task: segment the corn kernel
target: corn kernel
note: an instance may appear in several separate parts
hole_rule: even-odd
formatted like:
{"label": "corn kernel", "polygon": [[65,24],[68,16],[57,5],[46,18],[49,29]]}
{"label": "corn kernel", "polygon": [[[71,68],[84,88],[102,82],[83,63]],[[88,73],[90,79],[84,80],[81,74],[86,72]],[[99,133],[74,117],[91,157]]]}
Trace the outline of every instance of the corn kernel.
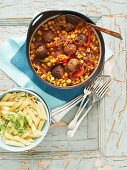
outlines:
{"label": "corn kernel", "polygon": [[66,81],[68,85],[69,84],[72,82],[71,79],[69,79]]}
{"label": "corn kernel", "polygon": [[80,63],[83,64],[85,62],[82,60],[80,60]]}
{"label": "corn kernel", "polygon": [[46,76],[46,74],[42,74],[42,76],[40,77],[45,78]]}
{"label": "corn kernel", "polygon": [[83,57],[81,54],[78,54],[77,57],[79,59]]}
{"label": "corn kernel", "polygon": [[46,64],[49,66],[51,66],[51,63],[49,62]]}
{"label": "corn kernel", "polygon": [[65,83],[63,83],[63,87],[66,87],[67,84]]}
{"label": "corn kernel", "polygon": [[75,38],[75,34],[71,34],[71,38]]}
{"label": "corn kernel", "polygon": [[93,51],[94,49],[94,51],[97,50],[97,47],[94,47]]}
{"label": "corn kernel", "polygon": [[89,78],[88,77],[88,75],[85,75],[85,79]]}
{"label": "corn kernel", "polygon": [[80,51],[82,51],[82,48],[80,47],[77,49]]}
{"label": "corn kernel", "polygon": [[57,80],[56,85],[58,85],[59,87],[60,83],[59,80],[58,82]]}
{"label": "corn kernel", "polygon": [[47,75],[51,75],[51,74],[50,70],[47,74]]}
{"label": "corn kernel", "polygon": [[62,82],[62,79],[59,79],[59,82]]}
{"label": "corn kernel", "polygon": [[51,79],[53,81],[56,79],[52,76]]}
{"label": "corn kernel", "polygon": [[39,29],[37,33],[38,35],[42,35],[42,33]]}
{"label": "corn kernel", "polygon": [[47,80],[50,81],[50,76],[47,76]]}
{"label": "corn kernel", "polygon": [[70,34],[69,36],[68,34],[67,38],[71,38]]}
{"label": "corn kernel", "polygon": [[64,76],[68,76],[69,75],[65,72]]}
{"label": "corn kernel", "polygon": [[90,52],[90,48],[87,48],[87,52]]}
{"label": "corn kernel", "polygon": [[86,56],[86,53],[83,53],[83,56]]}
{"label": "corn kernel", "polygon": [[53,57],[50,61],[51,63],[55,63],[56,61],[55,57],[54,59]]}
{"label": "corn kernel", "polygon": [[85,81],[84,80],[84,78],[81,78],[81,82]]}
{"label": "corn kernel", "polygon": [[65,80],[62,79],[61,82],[64,83],[65,83]]}
{"label": "corn kernel", "polygon": [[44,28],[44,30],[48,30],[48,28]]}
{"label": "corn kernel", "polygon": [[52,25],[52,22],[50,21],[49,20],[48,25]]}

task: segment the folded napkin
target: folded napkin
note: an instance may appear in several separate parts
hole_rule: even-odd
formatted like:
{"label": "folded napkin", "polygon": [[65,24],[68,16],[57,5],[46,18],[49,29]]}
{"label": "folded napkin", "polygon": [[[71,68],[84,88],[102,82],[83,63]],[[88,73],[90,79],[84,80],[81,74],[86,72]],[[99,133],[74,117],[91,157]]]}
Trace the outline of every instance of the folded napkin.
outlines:
{"label": "folded napkin", "polygon": [[[56,89],[51,87],[47,85],[42,83],[33,73],[30,68],[26,58],[25,38],[26,37],[20,37],[22,38],[17,38],[9,39],[3,44],[1,45],[0,50],[0,69],[1,69],[11,78],[20,86],[24,88],[27,88],[35,92],[41,96],[45,101],[50,109],[55,108],[55,107],[63,104],[68,101],[69,101],[78,95],[82,93],[83,89],[83,88],[70,89],[66,90],[62,89]],[[106,48],[106,52],[105,57],[107,61],[112,55],[112,54],[111,50],[107,47]]]}

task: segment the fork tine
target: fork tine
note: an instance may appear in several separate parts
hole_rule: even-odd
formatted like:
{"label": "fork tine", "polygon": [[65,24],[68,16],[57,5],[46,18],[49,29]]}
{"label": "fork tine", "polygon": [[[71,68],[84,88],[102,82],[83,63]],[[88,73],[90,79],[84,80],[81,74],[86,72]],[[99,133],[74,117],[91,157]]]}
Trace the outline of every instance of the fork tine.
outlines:
{"label": "fork tine", "polygon": [[101,79],[103,80],[99,82],[99,85],[94,88],[93,87],[93,92],[97,92],[96,93],[102,89],[104,85],[108,84],[107,83],[111,81],[111,79],[107,78],[109,79]]}
{"label": "fork tine", "polygon": [[93,82],[95,83],[90,83],[92,84],[88,85],[87,89],[90,90],[91,90],[97,86],[101,80],[101,77],[99,77]]}
{"label": "fork tine", "polygon": [[102,98],[103,96],[106,92],[106,89],[107,91],[110,85],[111,81],[106,82],[101,88],[100,87],[97,91],[93,92],[99,97]]}
{"label": "fork tine", "polygon": [[111,83],[110,81],[107,85],[107,87],[106,85],[104,89],[103,87],[103,89],[100,93],[99,95],[101,99],[102,98],[109,88]]}
{"label": "fork tine", "polygon": [[101,82],[98,87],[97,87],[94,89],[93,90],[94,93],[98,93],[103,90],[104,87],[108,85],[107,84],[110,82],[108,81],[103,81],[105,82]]}

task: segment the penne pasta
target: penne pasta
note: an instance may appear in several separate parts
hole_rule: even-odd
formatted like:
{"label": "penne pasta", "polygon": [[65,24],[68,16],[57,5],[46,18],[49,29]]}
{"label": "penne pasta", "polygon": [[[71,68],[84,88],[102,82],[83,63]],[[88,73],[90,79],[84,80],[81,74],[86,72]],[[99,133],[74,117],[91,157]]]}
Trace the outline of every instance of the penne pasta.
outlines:
{"label": "penne pasta", "polygon": [[38,121],[34,113],[33,111],[32,113],[32,110],[28,108],[27,111],[28,112],[30,117],[36,126],[38,125]]}
{"label": "penne pasta", "polygon": [[12,138],[19,142],[25,145],[30,145],[32,143],[18,136],[15,136]]}
{"label": "penne pasta", "polygon": [[29,103],[26,101],[25,101],[19,106],[18,110],[20,110],[20,111],[24,109]]}
{"label": "penne pasta", "polygon": [[31,97],[27,97],[26,101],[27,99],[27,101],[34,110],[36,110],[36,108],[35,103],[29,98]]}
{"label": "penne pasta", "polygon": [[12,94],[9,93],[5,94],[5,96],[0,100],[3,102],[9,100]]}
{"label": "penne pasta", "polygon": [[0,110],[1,113],[5,115],[16,115],[16,113],[14,112],[9,111],[5,110]]}
{"label": "penne pasta", "polygon": [[33,142],[35,141],[31,138],[26,138],[24,139],[32,143]]}
{"label": "penne pasta", "polygon": [[0,108],[2,109],[0,110],[4,110],[9,111],[10,109],[11,108],[7,106],[4,106]]}
{"label": "penne pasta", "polygon": [[32,120],[29,115],[26,115],[26,117],[28,121],[29,125],[31,128],[34,134],[36,132],[36,128],[32,121]]}
{"label": "penne pasta", "polygon": [[36,104],[36,112],[37,112],[40,119],[43,119],[40,108],[38,104]]}
{"label": "penne pasta", "polygon": [[28,131],[21,136],[23,138],[24,138],[28,137],[31,133],[32,132]]}
{"label": "penne pasta", "polygon": [[24,92],[18,92],[17,94],[16,92],[16,97],[23,97],[27,94]]}
{"label": "penne pasta", "polygon": [[4,140],[5,144],[9,145],[16,146],[24,147],[25,145],[19,142],[14,141],[10,140]]}
{"label": "penne pasta", "polygon": [[37,129],[41,131],[43,126],[45,122],[45,120],[40,120],[39,124],[37,128]]}
{"label": "penne pasta", "polygon": [[34,133],[31,134],[27,136],[29,137],[26,138],[36,138],[42,136],[41,133],[32,134]]}
{"label": "penne pasta", "polygon": [[16,104],[16,102],[1,102],[0,100],[0,107],[7,106],[12,106]]}
{"label": "penne pasta", "polygon": [[47,120],[47,117],[46,112],[41,102],[38,101],[37,103],[39,107],[40,111],[40,112],[42,115],[43,119]]}
{"label": "penne pasta", "polygon": [[6,132],[4,137],[6,138],[4,139],[9,139],[10,140],[19,142],[25,145],[29,145],[32,144],[28,141],[18,136],[13,136]]}
{"label": "penne pasta", "polygon": [[5,140],[6,139],[13,140],[13,136],[6,132],[4,135]]}
{"label": "penne pasta", "polygon": [[16,109],[21,105],[22,105],[24,99],[22,99],[14,105],[11,109],[11,111],[12,111]]}

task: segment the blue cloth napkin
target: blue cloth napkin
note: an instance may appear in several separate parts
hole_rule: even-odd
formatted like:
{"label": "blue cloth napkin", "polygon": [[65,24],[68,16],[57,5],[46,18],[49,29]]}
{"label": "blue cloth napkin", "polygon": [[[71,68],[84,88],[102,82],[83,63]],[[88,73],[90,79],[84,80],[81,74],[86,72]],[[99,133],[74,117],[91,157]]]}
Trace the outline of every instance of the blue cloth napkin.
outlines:
{"label": "blue cloth napkin", "polygon": [[[8,39],[5,43],[0,46],[0,69],[1,69],[21,87],[30,89],[30,90],[34,91],[42,97],[45,101],[50,109],[54,108],[67,102],[68,101],[69,101],[78,95],[83,91],[83,88],[77,88],[72,90],[70,89],[66,90],[60,89],[56,89],[51,87],[47,85],[42,83],[33,73],[30,68],[26,58],[25,39],[25,37],[20,37],[16,38]],[[112,53],[110,49],[106,47],[106,53],[105,55],[107,61],[112,55]]]}

